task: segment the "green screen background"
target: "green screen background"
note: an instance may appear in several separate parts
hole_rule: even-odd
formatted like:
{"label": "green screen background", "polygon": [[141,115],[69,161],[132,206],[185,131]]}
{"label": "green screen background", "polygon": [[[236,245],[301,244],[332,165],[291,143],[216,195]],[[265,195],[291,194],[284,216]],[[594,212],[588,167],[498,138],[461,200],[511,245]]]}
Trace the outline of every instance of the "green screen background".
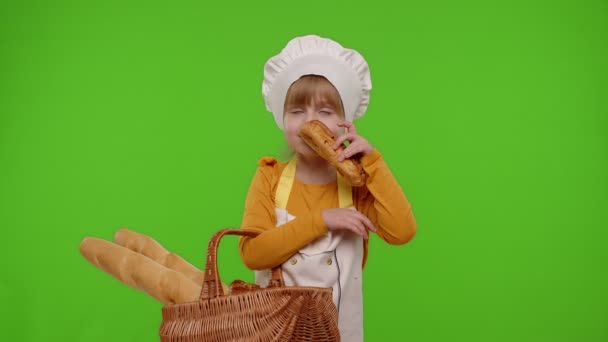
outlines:
{"label": "green screen background", "polygon": [[[220,228],[239,226],[245,197],[259,156],[278,156],[285,143],[260,95],[264,63],[293,37],[308,34],[324,35],[362,53],[370,64],[373,86],[368,114],[356,122],[359,132],[381,152],[412,203],[418,224],[418,235],[407,246],[389,246],[373,235],[364,279],[365,335],[368,341],[608,341],[607,194],[608,3],[604,1],[464,1],[394,1],[223,2],[25,1],[0,5],[0,227],[2,233],[0,287],[2,341],[157,341],[162,305],[143,293],[127,287],[88,263],[79,253],[78,244],[87,235],[110,239],[118,228],[125,227],[147,234],[201,268],[209,236]],[[238,259],[237,238],[227,237],[220,248],[220,270],[224,281],[254,278]]]}

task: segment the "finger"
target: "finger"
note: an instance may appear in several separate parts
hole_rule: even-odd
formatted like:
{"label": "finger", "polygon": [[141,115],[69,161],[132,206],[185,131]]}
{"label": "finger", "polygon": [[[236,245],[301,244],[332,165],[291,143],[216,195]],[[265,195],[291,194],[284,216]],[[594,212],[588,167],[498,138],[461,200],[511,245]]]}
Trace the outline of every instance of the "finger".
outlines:
{"label": "finger", "polygon": [[350,214],[343,216],[342,220],[343,228],[344,229],[349,230],[354,233],[358,235],[360,235],[360,233],[356,226],[356,219],[351,215]]}
{"label": "finger", "polygon": [[359,217],[362,222],[372,231],[375,232],[377,232],[377,228],[376,228],[368,217],[361,213],[358,214],[360,214]]}
{"label": "finger", "polygon": [[351,228],[350,230],[354,232],[356,234],[363,237],[364,239],[368,239],[368,236],[367,231],[364,226],[361,222],[359,218],[355,216],[351,216],[349,220],[348,219],[348,224]]}
{"label": "finger", "polygon": [[356,136],[355,134],[350,133],[346,133],[337,138],[333,146],[334,151],[335,150],[341,146],[344,142],[344,141],[348,140],[350,142],[349,143],[355,140]]}
{"label": "finger", "polygon": [[362,145],[361,144],[353,143],[343,150],[341,154],[338,156],[337,160],[340,161],[349,158],[354,155],[363,151]]}
{"label": "finger", "polygon": [[357,228],[359,231],[361,236],[365,239],[369,239],[369,235],[367,230],[364,225],[361,221],[357,219],[355,223]]}
{"label": "finger", "polygon": [[375,228],[369,219],[354,207],[349,207],[345,209],[352,211],[348,215],[349,219],[347,221],[357,227],[357,231],[353,231],[363,237],[368,239],[368,233],[366,227],[365,229],[365,224],[364,220],[367,219],[371,227],[375,230]]}
{"label": "finger", "polygon": [[347,128],[347,132],[350,133],[356,133],[356,129],[353,123],[348,121],[340,121],[338,124],[338,126]]}

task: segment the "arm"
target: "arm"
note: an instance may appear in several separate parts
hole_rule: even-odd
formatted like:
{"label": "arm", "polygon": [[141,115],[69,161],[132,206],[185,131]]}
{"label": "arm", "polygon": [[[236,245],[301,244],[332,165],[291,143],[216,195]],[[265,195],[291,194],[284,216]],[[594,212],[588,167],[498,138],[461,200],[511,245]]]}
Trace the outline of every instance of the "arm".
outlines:
{"label": "arm", "polygon": [[338,126],[347,128],[347,133],[339,137],[332,148],[336,149],[346,141],[350,142],[347,148],[343,150],[337,159],[340,161],[359,153],[362,155],[360,162],[368,176],[365,187],[357,188],[355,204],[358,210],[370,219],[377,230],[377,234],[387,243],[397,245],[405,244],[412,239],[416,231],[416,225],[411,206],[402,189],[396,180],[379,152],[370,145],[368,141],[358,134],[353,123],[346,121],[341,121]]}
{"label": "arm", "polygon": [[273,186],[272,182],[275,165],[262,165],[256,172],[247,194],[241,228],[256,230],[261,233],[254,238],[245,237],[239,238],[239,248],[241,257],[244,263],[249,269],[256,270],[271,268],[278,266],[306,245],[327,233],[327,229],[320,212],[316,212],[301,216],[276,228],[276,218],[274,197],[272,192]]}
{"label": "arm", "polygon": [[416,232],[416,223],[412,208],[401,187],[391,172],[379,151],[375,149],[370,153],[361,158],[361,165],[369,176],[365,187],[358,190],[359,192],[358,209],[371,220],[377,229],[378,236],[388,243],[395,245],[401,245],[410,241],[414,236]]}

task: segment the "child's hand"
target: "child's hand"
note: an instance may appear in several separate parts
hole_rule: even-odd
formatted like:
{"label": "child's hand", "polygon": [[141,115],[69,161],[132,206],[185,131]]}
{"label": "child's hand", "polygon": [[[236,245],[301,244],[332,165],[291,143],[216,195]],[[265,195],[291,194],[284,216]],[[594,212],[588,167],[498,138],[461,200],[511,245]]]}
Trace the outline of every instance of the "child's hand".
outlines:
{"label": "child's hand", "polygon": [[337,230],[349,230],[367,240],[368,238],[368,233],[366,226],[373,232],[377,231],[370,220],[364,215],[362,213],[351,207],[352,208],[340,208],[326,209],[322,210],[322,216],[326,225],[330,231]]}
{"label": "child's hand", "polygon": [[339,127],[347,127],[347,133],[337,138],[333,148],[334,150],[338,149],[347,139],[350,145],[345,148],[337,159],[339,162],[356,154],[361,153],[363,157],[369,154],[373,151],[373,148],[364,138],[357,134],[354,124],[350,122],[346,121],[340,121],[338,124]]}

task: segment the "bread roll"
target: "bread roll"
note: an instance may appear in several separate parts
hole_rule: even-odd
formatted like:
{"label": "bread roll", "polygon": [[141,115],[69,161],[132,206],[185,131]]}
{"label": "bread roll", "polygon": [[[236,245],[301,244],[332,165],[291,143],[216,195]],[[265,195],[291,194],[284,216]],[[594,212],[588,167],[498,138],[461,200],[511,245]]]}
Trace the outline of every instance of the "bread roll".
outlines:
{"label": "bread roll", "polygon": [[359,160],[348,158],[338,163],[337,158],[345,148],[342,144],[337,150],[332,149],[335,142],[336,138],[329,128],[319,120],[313,120],[304,124],[298,134],[307,145],[324,159],[337,169],[340,174],[353,186],[357,187],[365,185],[367,175],[360,164]]}

